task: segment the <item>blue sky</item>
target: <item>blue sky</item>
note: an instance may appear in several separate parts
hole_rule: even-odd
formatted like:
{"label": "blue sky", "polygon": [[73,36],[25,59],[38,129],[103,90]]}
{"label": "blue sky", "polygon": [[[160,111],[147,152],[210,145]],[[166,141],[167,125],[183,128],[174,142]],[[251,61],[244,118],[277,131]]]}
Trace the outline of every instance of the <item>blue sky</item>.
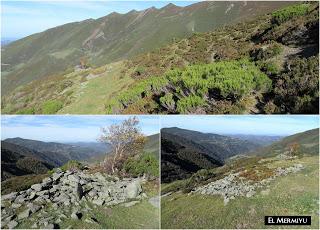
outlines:
{"label": "blue sky", "polygon": [[196,1],[116,1],[108,1],[104,0],[98,1],[87,0],[79,1],[66,0],[62,1],[46,1],[42,0],[28,1],[19,1],[11,0],[5,1],[1,0],[1,4],[2,8],[1,13],[1,33],[3,38],[21,38],[31,34],[43,31],[56,26],[71,22],[84,20],[89,18],[93,18],[95,19],[106,15],[114,11],[120,13],[126,13],[133,9],[138,10],[143,10],[153,6],[160,8],[171,2],[180,6],[185,6],[193,3]]}
{"label": "blue sky", "polygon": [[[101,127],[106,127],[112,124],[119,123],[128,118],[129,116],[124,115],[112,116],[45,116],[30,115],[32,116],[22,115],[17,116],[11,115],[9,116],[1,116],[1,139],[16,137],[45,141],[67,142],[82,141],[86,142],[97,141],[97,139],[101,133]],[[144,134],[149,135],[159,133],[159,119],[153,116],[139,116],[141,130]]]}
{"label": "blue sky", "polygon": [[319,116],[306,116],[298,115],[300,116],[290,115],[274,115],[266,116],[268,115],[245,116],[241,115],[227,116],[186,116],[161,116],[161,127],[176,127],[210,133],[223,134],[242,134],[265,135],[278,135],[283,136],[290,135],[315,128],[319,128]]}

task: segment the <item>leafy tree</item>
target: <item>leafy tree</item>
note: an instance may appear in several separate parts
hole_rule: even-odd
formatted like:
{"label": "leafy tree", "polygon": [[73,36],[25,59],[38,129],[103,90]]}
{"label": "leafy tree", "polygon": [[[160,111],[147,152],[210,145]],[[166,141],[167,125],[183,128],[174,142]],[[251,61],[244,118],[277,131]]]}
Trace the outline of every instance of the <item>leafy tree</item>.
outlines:
{"label": "leafy tree", "polygon": [[140,128],[138,127],[139,121],[137,117],[133,117],[124,121],[120,124],[114,124],[108,127],[102,129],[102,133],[99,141],[105,142],[111,144],[112,148],[112,154],[108,154],[104,162],[104,166],[107,171],[113,173],[119,173],[124,169],[123,166],[126,161],[129,157],[135,157],[139,156],[142,152],[146,139],[144,135],[141,132]]}

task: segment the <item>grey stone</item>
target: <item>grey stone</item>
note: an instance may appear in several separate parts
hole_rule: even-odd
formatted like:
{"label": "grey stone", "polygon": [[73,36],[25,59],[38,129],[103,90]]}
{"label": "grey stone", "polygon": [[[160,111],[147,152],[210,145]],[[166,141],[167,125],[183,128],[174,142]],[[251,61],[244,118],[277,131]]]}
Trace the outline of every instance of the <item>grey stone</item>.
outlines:
{"label": "grey stone", "polygon": [[22,204],[16,203],[14,203],[10,206],[15,209],[16,209],[22,206],[20,205]]}
{"label": "grey stone", "polygon": [[97,205],[102,206],[104,204],[104,200],[103,200],[99,198],[97,199],[92,201],[92,203],[93,203]]}
{"label": "grey stone", "polygon": [[155,196],[157,197],[153,197],[148,200],[149,203],[153,206],[157,208],[160,208],[160,200],[159,196]]}
{"label": "grey stone", "polygon": [[55,229],[55,225],[51,223],[47,223],[49,224],[46,224],[44,228],[47,229]]}
{"label": "grey stone", "polygon": [[30,204],[27,204],[27,206],[30,210],[33,214],[34,213],[40,210],[42,208],[38,205],[36,205],[32,203],[28,203]]}
{"label": "grey stone", "polygon": [[26,218],[30,216],[31,212],[31,211],[28,207],[27,209],[18,214],[18,220],[21,220]]}
{"label": "grey stone", "polygon": [[53,172],[52,179],[54,181],[56,181],[62,177],[63,173],[59,172],[61,173],[56,173],[58,172],[54,173]]}
{"label": "grey stone", "polygon": [[31,200],[35,198],[36,196],[36,192],[31,192],[29,198]]}
{"label": "grey stone", "polygon": [[123,206],[126,207],[130,207],[135,205],[141,201],[132,201],[130,202],[124,203]]}
{"label": "grey stone", "polygon": [[126,188],[126,193],[128,198],[135,198],[142,192],[142,188],[139,180],[138,180],[131,182]]}
{"label": "grey stone", "polygon": [[12,200],[16,198],[18,193],[16,192],[12,192],[12,193],[5,195],[1,196],[1,200]]}
{"label": "grey stone", "polygon": [[97,190],[93,189],[94,190],[92,190],[87,194],[91,197],[93,197],[97,195]]}
{"label": "grey stone", "polygon": [[77,199],[80,200],[81,200],[81,199],[84,194],[83,189],[80,183],[79,182],[76,186],[76,189],[75,194]]}
{"label": "grey stone", "polygon": [[80,177],[74,174],[68,176],[68,180],[71,182],[76,182],[77,184],[80,180]]}
{"label": "grey stone", "polygon": [[73,212],[71,215],[71,218],[74,219],[78,220],[82,218],[82,213],[78,211],[75,211],[77,212]]}
{"label": "grey stone", "polygon": [[42,189],[42,185],[40,184],[35,184],[31,186],[32,189],[36,191],[41,191]]}
{"label": "grey stone", "polygon": [[18,222],[13,220],[11,221],[7,224],[9,230],[10,229],[14,229],[18,224]]}

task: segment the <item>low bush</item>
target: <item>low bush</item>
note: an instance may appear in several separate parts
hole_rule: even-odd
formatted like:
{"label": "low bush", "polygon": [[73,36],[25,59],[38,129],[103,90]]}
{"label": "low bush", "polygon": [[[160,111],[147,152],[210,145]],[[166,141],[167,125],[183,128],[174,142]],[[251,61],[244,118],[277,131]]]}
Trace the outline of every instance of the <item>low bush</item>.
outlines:
{"label": "low bush", "polygon": [[145,175],[149,176],[158,177],[159,175],[159,161],[154,154],[150,153],[144,153],[137,158],[137,159],[133,157],[129,158],[124,164],[124,171],[128,174],[132,176],[140,176]]}
{"label": "low bush", "polygon": [[281,108],[281,113],[313,113],[318,114],[319,104],[319,70],[318,65],[319,59],[315,56],[308,58],[295,58],[287,63],[286,70],[275,80],[274,93],[275,94],[274,103]]}
{"label": "low bush", "polygon": [[210,64],[206,64],[189,66],[184,69],[177,69],[169,71],[161,77],[151,77],[145,80],[139,82],[128,90],[122,93],[111,102],[108,103],[106,107],[109,113],[122,111],[131,105],[134,105],[144,98],[148,97],[155,101],[158,105],[158,112],[173,113],[191,113],[200,108],[206,111],[206,106],[211,100],[218,101],[225,100],[235,102],[255,91],[268,92],[271,88],[271,80],[253,63],[246,59],[234,61],[223,61]]}
{"label": "low bush", "polygon": [[82,170],[84,167],[81,163],[75,160],[71,160],[69,161],[65,164],[62,167],[61,165],[61,170],[65,171],[69,170],[71,171],[75,171]]}
{"label": "low bush", "polygon": [[272,13],[272,23],[277,25],[281,25],[280,24],[290,20],[291,19],[298,16],[302,16],[308,13],[310,8],[310,4],[299,4],[295,5],[289,6],[279,10]]}

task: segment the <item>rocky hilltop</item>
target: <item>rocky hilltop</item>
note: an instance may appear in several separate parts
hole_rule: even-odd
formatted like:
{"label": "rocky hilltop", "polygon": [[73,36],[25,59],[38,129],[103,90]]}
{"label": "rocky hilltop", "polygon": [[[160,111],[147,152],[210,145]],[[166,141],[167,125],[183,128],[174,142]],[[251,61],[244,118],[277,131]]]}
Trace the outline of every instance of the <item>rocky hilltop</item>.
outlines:
{"label": "rocky hilltop", "polygon": [[[23,191],[10,193],[1,197],[1,218],[2,228],[10,228],[20,227],[21,223],[27,223],[32,228],[59,228],[61,223],[70,219],[83,221],[87,223],[97,223],[99,222],[95,216],[91,214],[91,210],[100,206],[112,206],[120,204],[125,207],[129,207],[138,203],[144,199],[148,199],[148,196],[142,191],[142,184],[146,181],[142,178],[126,178],[120,179],[117,177],[104,174],[99,172],[90,174],[85,171],[68,171],[64,172],[59,169],[50,176],[44,179],[41,183],[32,185],[29,189]],[[153,197],[148,200],[151,205],[158,207],[159,203],[157,197]]]}

